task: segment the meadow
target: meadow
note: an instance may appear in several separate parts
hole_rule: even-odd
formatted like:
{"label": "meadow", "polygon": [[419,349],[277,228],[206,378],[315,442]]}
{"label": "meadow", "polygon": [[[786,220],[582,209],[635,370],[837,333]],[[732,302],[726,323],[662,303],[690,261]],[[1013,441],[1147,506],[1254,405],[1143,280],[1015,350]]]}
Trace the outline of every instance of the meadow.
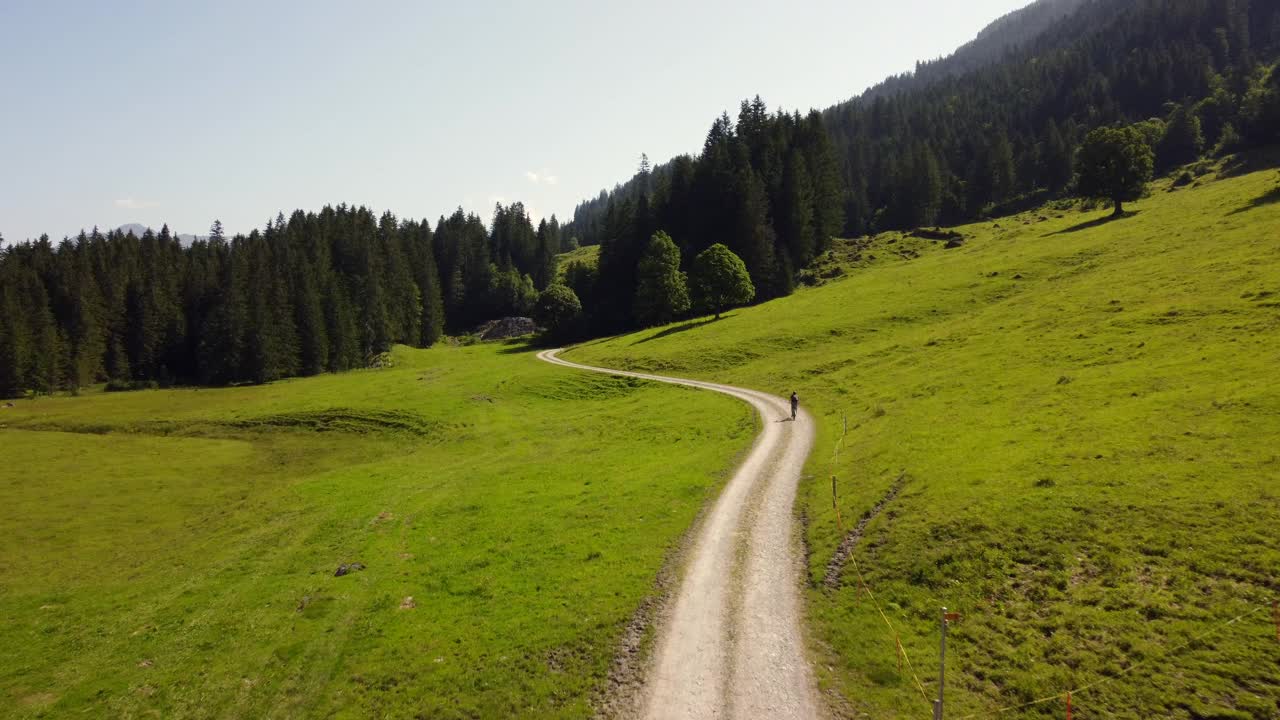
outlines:
{"label": "meadow", "polygon": [[757,432],[749,407],[716,394],[581,373],[540,363],[520,344],[394,350],[392,367],[225,389],[180,389],[37,398],[0,408],[0,498],[0,717],[351,718],[585,717],[608,690],[610,667],[629,621],[655,590],[655,579],[695,517]]}
{"label": "meadow", "polygon": [[794,390],[821,425],[797,507],[809,560],[807,601],[813,657],[822,690],[840,717],[929,717],[936,686],[939,607],[962,613],[949,632],[946,717],[1063,717],[1069,689],[1077,717],[1275,718],[1280,711],[1280,644],[1269,604],[1280,595],[1280,192],[1275,170],[1229,177],[1210,173],[1181,188],[1163,180],[1122,219],[1068,202],[957,229],[963,245],[898,232],[839,242],[806,277],[815,285],[787,298],[709,318],[585,344],[563,355],[573,361],[730,382],[784,396]]}

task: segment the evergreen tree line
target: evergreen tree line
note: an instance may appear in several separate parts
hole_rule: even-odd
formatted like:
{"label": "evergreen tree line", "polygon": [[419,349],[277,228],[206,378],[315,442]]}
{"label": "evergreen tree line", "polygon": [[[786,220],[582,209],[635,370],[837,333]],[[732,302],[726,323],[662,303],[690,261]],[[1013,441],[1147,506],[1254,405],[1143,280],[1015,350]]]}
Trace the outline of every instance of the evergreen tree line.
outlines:
{"label": "evergreen tree line", "polygon": [[341,206],[277,216],[262,229],[228,239],[216,221],[209,236],[184,247],[165,225],[158,233],[84,232],[55,244],[46,236],[0,249],[0,396],[71,389],[110,379],[113,386],[138,384],[265,382],[280,378],[368,366],[395,343],[429,347],[446,332],[460,332],[492,317],[530,313],[539,291],[553,280],[561,233],[555,216],[534,226],[521,203],[496,207],[492,227],[460,209],[437,222],[401,221],[388,212],[377,218],[368,208]]}
{"label": "evergreen tree line", "polygon": [[1148,139],[1156,151],[1156,170],[1165,171],[1209,153],[1228,153],[1280,141],[1280,72],[1272,67],[1280,53],[1280,3],[1258,0],[1135,0],[1081,3],[1077,0],[1045,0],[996,23],[976,41],[949,58],[920,65],[913,76],[894,78],[854,99],[822,113],[836,149],[845,189],[843,233],[852,236],[888,229],[963,222],[1070,192],[1074,156],[1090,129],[1147,122]]}
{"label": "evergreen tree line", "polygon": [[714,121],[698,157],[683,155],[653,169],[643,156],[638,173],[628,182],[579,205],[564,232],[582,245],[600,245],[598,269],[575,263],[567,268],[565,281],[583,302],[587,334],[604,334],[632,328],[647,321],[643,312],[637,314],[636,297],[640,260],[655,232],[664,232],[678,248],[682,267],[687,269],[701,252],[720,242],[745,263],[757,299],[764,300],[791,293],[796,273],[824,251],[843,226],[842,189],[837,158],[820,114],[770,113],[761,98],[742,102],[736,123],[726,113]]}

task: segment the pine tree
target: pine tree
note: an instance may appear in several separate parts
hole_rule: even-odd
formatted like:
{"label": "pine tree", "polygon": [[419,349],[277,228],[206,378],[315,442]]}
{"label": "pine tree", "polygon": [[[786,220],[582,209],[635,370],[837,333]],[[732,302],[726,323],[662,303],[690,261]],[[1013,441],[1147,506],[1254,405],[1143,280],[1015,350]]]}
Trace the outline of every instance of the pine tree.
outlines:
{"label": "pine tree", "polygon": [[329,341],[318,277],[314,269],[308,263],[302,262],[297,266],[294,285],[295,293],[292,304],[294,309],[298,338],[299,372],[304,375],[313,375],[326,371],[329,361]]}
{"label": "pine tree", "polygon": [[1178,105],[1170,115],[1163,135],[1156,148],[1157,169],[1163,172],[1198,159],[1204,148],[1205,142],[1199,117],[1183,105]]}
{"label": "pine tree", "polygon": [[1068,185],[1073,176],[1072,157],[1072,151],[1063,136],[1058,125],[1054,120],[1050,119],[1046,128],[1042,154],[1042,174],[1041,181],[1045,187],[1054,192],[1060,191]]}
{"label": "pine tree", "polygon": [[555,280],[556,268],[556,254],[558,243],[553,234],[553,227],[544,219],[539,224],[537,231],[537,257],[531,274],[536,288],[540,290],[544,289]]}
{"label": "pine tree", "polygon": [[1015,169],[1013,149],[1005,133],[1001,132],[996,134],[988,150],[987,165],[991,180],[991,199],[998,203],[1009,199],[1017,186],[1017,178]]}
{"label": "pine tree", "polygon": [[4,251],[0,251],[0,397],[10,398],[20,396],[28,387],[26,372],[33,350],[29,329],[25,320],[25,304],[21,300],[21,290],[18,283],[16,261],[6,262]]}
{"label": "pine tree", "polygon": [[419,323],[419,336],[414,340],[420,347],[430,347],[444,334],[445,316],[441,282],[434,254],[432,232],[429,224],[424,222],[414,226],[414,232],[409,238],[410,245],[406,254],[411,258],[415,283],[419,294],[421,311]]}
{"label": "pine tree", "polygon": [[[813,256],[826,251],[832,239],[843,229],[845,218],[845,190],[835,150],[820,113],[812,110],[805,122],[808,167],[812,177],[811,181],[813,209]],[[807,265],[809,261],[793,257],[799,265]]]}
{"label": "pine tree", "polygon": [[816,236],[814,217],[815,198],[811,182],[811,176],[805,159],[798,149],[793,149],[786,157],[782,179],[781,195],[776,222],[779,239],[784,247],[788,249],[789,256],[801,266],[807,265],[813,258],[815,249],[814,244]]}
{"label": "pine tree", "polygon": [[665,232],[656,232],[652,237],[636,268],[637,286],[633,307],[634,318],[644,327],[665,324],[689,310],[690,303],[685,276],[680,270],[680,252],[670,237]]}
{"label": "pine tree", "polygon": [[359,335],[354,307],[341,279],[331,275],[323,296],[326,324],[326,333],[330,341],[329,364],[329,372],[340,372],[360,366],[361,361]]}
{"label": "pine tree", "polygon": [[63,384],[63,339],[49,305],[48,296],[43,284],[34,273],[28,272],[24,290],[30,300],[25,310],[29,328],[30,353],[27,359],[27,372],[26,383],[33,391],[51,394]]}
{"label": "pine tree", "polygon": [[908,183],[910,209],[908,215],[909,225],[920,227],[936,224],[942,203],[942,184],[938,164],[934,155],[926,145],[918,146],[914,155],[910,179]]}
{"label": "pine tree", "polygon": [[[198,350],[198,377],[203,384],[227,384],[248,377],[243,371],[249,320],[249,263],[242,239],[238,239],[228,247],[228,261],[222,266],[218,289],[210,299],[210,307],[200,330],[200,342]],[[211,242],[222,243],[221,225],[215,221]]]}

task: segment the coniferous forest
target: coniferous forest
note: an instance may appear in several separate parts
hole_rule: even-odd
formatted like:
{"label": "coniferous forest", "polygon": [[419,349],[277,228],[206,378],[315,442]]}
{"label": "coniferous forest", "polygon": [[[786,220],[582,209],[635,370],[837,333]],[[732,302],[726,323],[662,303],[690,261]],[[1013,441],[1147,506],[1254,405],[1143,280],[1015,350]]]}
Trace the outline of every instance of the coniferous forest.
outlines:
{"label": "coniferous forest", "polygon": [[[1152,149],[1157,173],[1191,162],[1280,142],[1280,4],[1255,0],[1041,0],[998,21],[951,56],[922,64],[822,113],[771,113],[759,96],[713,122],[700,152],[653,166],[644,158],[633,178],[580,204],[563,230],[554,217],[535,226],[520,203],[497,207],[489,225],[460,209],[432,226],[346,206],[276,217],[264,229],[226,239],[216,223],[209,238],[184,247],[167,229],[138,235],[95,231],[54,243],[45,238],[0,249],[0,395],[71,389],[107,379],[120,388],[136,384],[257,382],[369,365],[394,343],[428,346],[446,333],[462,333],[491,318],[533,312],[540,293],[556,282],[556,253],[581,245],[599,245],[599,266],[571,263],[553,299],[564,340],[627,330],[684,312],[684,304],[640,286],[645,273],[679,297],[695,256],[720,243],[743,262],[757,301],[788,295],[798,274],[837,236],[969,221],[1075,193],[1076,155],[1090,130],[1131,125]],[[658,233],[678,250],[678,268],[663,245],[643,260]]]}
{"label": "coniferous forest", "polygon": [[623,186],[580,205],[564,231],[584,245],[600,245],[598,272],[572,264],[567,271],[567,283],[582,300],[590,334],[603,334],[636,328],[637,263],[654,233],[664,231],[680,249],[683,267],[688,268],[696,255],[719,242],[744,261],[760,301],[791,293],[796,273],[826,248],[842,227],[842,188],[836,155],[819,114],[770,114],[760,97],[742,102],[736,125],[726,113],[712,123],[699,157],[680,156],[655,169],[643,158],[639,172]]}
{"label": "coniferous forest", "polygon": [[879,230],[964,222],[1069,193],[1074,154],[1089,131],[1100,126],[1143,123],[1156,151],[1157,170],[1165,171],[1206,154],[1220,155],[1280,141],[1280,73],[1271,70],[1280,52],[1280,3],[1258,0],[1043,0],[997,21],[976,40],[946,59],[920,64],[914,74],[891,79],[858,97],[824,111],[846,185],[844,233],[854,236]]}
{"label": "coniferous forest", "polygon": [[437,223],[401,221],[388,212],[378,217],[364,207],[326,207],[321,212],[279,215],[262,230],[227,238],[216,221],[209,236],[184,247],[166,226],[157,233],[87,232],[53,245],[47,237],[9,247],[0,256],[0,395],[72,389],[108,379],[112,388],[143,384],[264,382],[285,377],[369,366],[395,342],[428,347],[446,332],[459,332],[492,317],[528,313],[541,289],[551,280],[561,235],[555,217],[534,226],[522,205],[498,206],[489,230],[477,216],[459,211]]}

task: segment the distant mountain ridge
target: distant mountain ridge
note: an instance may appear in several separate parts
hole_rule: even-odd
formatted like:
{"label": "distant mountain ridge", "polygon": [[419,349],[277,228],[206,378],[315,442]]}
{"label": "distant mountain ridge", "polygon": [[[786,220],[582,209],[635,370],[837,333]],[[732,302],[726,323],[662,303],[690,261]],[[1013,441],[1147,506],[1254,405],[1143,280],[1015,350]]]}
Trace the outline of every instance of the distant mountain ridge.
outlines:
{"label": "distant mountain ridge", "polygon": [[[149,230],[159,231],[139,223],[129,223],[116,228],[122,233],[127,234],[131,232],[136,236],[140,237]],[[188,246],[197,240],[205,240],[209,236],[199,236],[192,234],[176,234],[175,236],[183,246]]]}
{"label": "distant mountain ridge", "polygon": [[1000,62],[1011,51],[1028,44],[1041,34],[1086,5],[1110,5],[1117,8],[1121,3],[1116,0],[1037,0],[1031,4],[1002,16],[985,26],[974,38],[951,53],[934,60],[918,61],[914,71],[890,77],[854,97],[851,101],[870,101],[878,97],[921,87],[939,79],[961,75]]}

